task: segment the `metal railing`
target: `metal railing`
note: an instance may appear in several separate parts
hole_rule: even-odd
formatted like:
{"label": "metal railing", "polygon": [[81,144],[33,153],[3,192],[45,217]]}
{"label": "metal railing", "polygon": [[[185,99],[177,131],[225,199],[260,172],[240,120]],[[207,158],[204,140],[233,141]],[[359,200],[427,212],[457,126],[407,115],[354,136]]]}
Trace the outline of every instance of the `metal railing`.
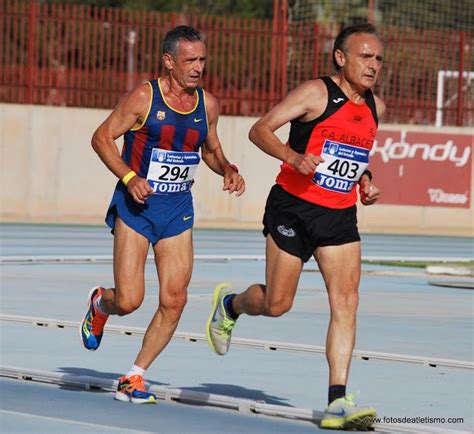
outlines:
{"label": "metal railing", "polygon": [[[330,73],[332,69],[332,43],[340,28],[338,23],[285,22],[277,17],[272,20],[232,17],[199,16],[175,13],[141,12],[123,9],[68,4],[13,0],[0,0],[0,102],[99,108],[113,108],[123,93],[140,83],[164,72],[160,52],[163,35],[171,28],[180,24],[189,24],[199,29],[205,38],[208,49],[208,62],[202,85],[219,99],[222,115],[258,116],[271,108],[293,87],[305,80]],[[473,60],[474,33],[465,31],[447,30],[420,30],[381,25],[380,34],[386,45],[386,63],[376,90],[389,106],[384,122],[400,123],[435,124],[437,110],[443,110],[443,125],[474,125],[473,87],[464,73],[472,68]],[[458,71],[458,77],[445,84],[443,100],[437,102],[437,79],[439,71]]]}

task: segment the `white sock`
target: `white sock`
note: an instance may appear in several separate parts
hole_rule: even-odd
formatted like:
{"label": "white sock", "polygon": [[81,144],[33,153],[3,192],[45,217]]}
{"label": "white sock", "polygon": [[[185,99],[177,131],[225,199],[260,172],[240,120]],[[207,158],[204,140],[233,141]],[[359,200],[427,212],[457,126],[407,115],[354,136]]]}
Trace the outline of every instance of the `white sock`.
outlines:
{"label": "white sock", "polygon": [[126,377],[130,377],[134,375],[139,375],[143,377],[146,371],[146,370],[134,364],[126,374]]}
{"label": "white sock", "polygon": [[105,316],[108,315],[106,312],[104,312],[101,301],[102,301],[102,296],[98,296],[94,302],[94,306],[99,312],[101,314]]}

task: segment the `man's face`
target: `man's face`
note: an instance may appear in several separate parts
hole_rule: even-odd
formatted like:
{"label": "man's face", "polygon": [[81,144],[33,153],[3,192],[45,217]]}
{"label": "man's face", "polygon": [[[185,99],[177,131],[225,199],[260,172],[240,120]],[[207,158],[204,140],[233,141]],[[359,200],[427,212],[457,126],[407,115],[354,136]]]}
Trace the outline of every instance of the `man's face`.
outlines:
{"label": "man's face", "polygon": [[367,89],[372,88],[375,84],[382,66],[383,56],[383,45],[376,35],[364,33],[355,33],[348,37],[344,51],[340,57],[344,74],[348,81],[357,86],[363,89]]}
{"label": "man's face", "polygon": [[206,58],[206,48],[203,42],[199,41],[192,41],[180,40],[174,57],[166,53],[164,57],[165,65],[173,77],[180,85],[183,89],[196,88],[202,75],[204,69]]}

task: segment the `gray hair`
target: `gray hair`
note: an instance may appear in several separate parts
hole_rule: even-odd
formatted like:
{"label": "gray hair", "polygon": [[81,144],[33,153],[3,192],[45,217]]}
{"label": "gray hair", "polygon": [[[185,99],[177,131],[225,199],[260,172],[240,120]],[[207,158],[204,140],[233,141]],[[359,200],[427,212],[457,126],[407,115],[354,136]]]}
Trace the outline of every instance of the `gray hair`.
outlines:
{"label": "gray hair", "polygon": [[169,54],[173,57],[176,57],[177,48],[180,40],[184,40],[192,42],[197,41],[202,41],[200,33],[195,29],[191,27],[187,26],[179,26],[170,30],[165,36],[163,41],[162,54]]}

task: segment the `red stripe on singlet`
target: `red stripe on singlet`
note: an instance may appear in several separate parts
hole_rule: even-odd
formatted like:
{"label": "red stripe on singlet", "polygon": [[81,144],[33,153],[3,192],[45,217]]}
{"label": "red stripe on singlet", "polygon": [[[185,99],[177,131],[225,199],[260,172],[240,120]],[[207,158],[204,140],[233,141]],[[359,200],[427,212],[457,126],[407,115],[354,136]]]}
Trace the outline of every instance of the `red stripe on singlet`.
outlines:
{"label": "red stripe on singlet", "polygon": [[175,131],[175,126],[173,125],[162,125],[161,128],[160,140],[160,144],[159,145],[160,149],[168,150],[172,150],[173,148],[173,142]]}
{"label": "red stripe on singlet", "polygon": [[132,145],[132,152],[130,164],[130,168],[138,174],[140,171],[142,160],[142,158],[148,136],[146,127],[135,133],[134,139]]}
{"label": "red stripe on singlet", "polygon": [[183,151],[186,152],[195,152],[196,150],[196,145],[199,138],[199,131],[188,127],[187,131],[183,146]]}

